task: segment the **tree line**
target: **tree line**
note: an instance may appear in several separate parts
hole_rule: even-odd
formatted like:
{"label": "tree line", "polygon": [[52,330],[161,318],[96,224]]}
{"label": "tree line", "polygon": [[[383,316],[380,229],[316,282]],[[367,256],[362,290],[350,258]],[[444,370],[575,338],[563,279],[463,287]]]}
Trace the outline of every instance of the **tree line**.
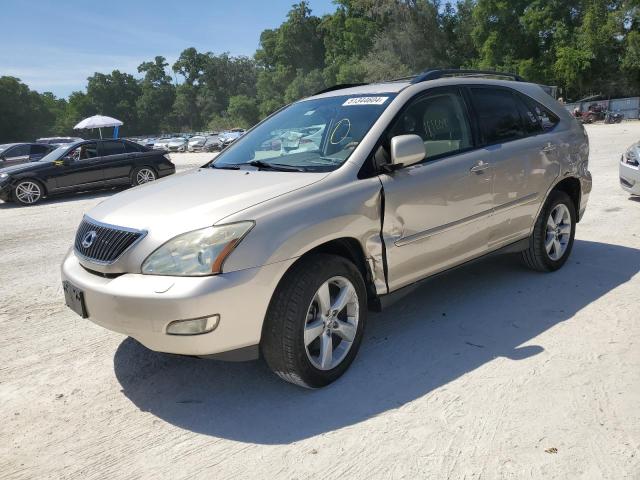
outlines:
{"label": "tree line", "polygon": [[[286,104],[334,84],[370,82],[401,77],[432,67],[492,69],[517,73],[531,81],[559,86],[565,100],[576,100],[586,95],[627,96],[640,94],[640,0],[460,0],[455,3],[432,0],[335,0],[336,12],[320,17],[314,15],[306,1],[294,4],[280,27],[262,31],[258,49],[252,57],[198,51],[194,48],[186,48],[171,66],[162,55],[139,65],[137,76],[115,70],[110,73],[96,73],[88,78],[86,90],[74,92],[66,99],[31,90],[16,77],[0,76],[0,142],[32,139],[39,136],[73,134],[73,125],[83,118],[98,113],[118,118],[124,122],[122,134],[135,135],[249,126]],[[181,80],[174,83],[171,72]]]}

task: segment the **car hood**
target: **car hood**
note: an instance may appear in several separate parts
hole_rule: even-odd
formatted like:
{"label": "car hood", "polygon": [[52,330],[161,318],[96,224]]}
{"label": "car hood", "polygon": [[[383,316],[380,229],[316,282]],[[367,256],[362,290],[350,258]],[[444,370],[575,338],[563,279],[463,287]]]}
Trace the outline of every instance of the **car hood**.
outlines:
{"label": "car hood", "polygon": [[200,168],[125,191],[111,197],[89,211],[87,215],[93,219],[108,224],[149,231],[157,239],[169,239],[178,234],[213,225],[231,215],[247,208],[312,184],[323,179],[328,173],[283,172],[248,170],[225,170],[206,168]]}
{"label": "car hood", "polygon": [[5,173],[9,175],[19,173],[23,171],[32,170],[36,170],[40,168],[46,167],[49,163],[33,161],[31,162],[27,162],[13,165],[2,168],[0,168],[0,174]]}

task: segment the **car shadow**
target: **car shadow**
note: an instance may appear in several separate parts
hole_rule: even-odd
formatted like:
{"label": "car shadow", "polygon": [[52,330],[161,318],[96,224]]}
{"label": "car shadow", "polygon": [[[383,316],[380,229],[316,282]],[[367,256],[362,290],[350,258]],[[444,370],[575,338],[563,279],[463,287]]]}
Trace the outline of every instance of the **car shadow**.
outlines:
{"label": "car shadow", "polygon": [[98,189],[82,192],[76,192],[58,196],[56,195],[44,198],[34,205],[28,206],[23,206],[14,202],[10,202],[0,201],[0,209],[29,208],[36,208],[47,205],[64,203],[77,200],[88,200],[113,195],[131,187],[122,187],[114,187],[102,189]]}
{"label": "car shadow", "polygon": [[563,269],[549,275],[526,270],[513,255],[489,258],[433,279],[382,313],[370,315],[366,334],[358,357],[344,376],[332,385],[320,390],[307,390],[285,383],[269,372],[263,362],[227,363],[156,353],[129,338],[121,343],[114,356],[114,370],[123,392],[136,406],[176,426],[199,433],[238,441],[265,444],[284,444],[352,425],[389,410],[400,407],[499,357],[521,362],[544,351],[534,340],[541,333],[573,317],[575,313],[633,277],[640,268],[640,250],[610,244],[576,240],[572,256]]}

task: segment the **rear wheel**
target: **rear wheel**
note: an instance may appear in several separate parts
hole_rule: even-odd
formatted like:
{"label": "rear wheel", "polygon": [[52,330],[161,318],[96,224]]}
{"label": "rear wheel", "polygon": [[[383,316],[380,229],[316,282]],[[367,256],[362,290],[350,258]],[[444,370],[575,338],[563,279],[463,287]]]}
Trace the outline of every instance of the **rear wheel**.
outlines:
{"label": "rear wheel", "polygon": [[342,257],[325,254],[316,254],[300,260],[285,277],[274,294],[265,321],[261,346],[262,353],[269,367],[284,380],[308,388],[322,387],[339,378],[347,369],[357,354],[365,326],[367,310],[366,290],[363,278],[358,269],[350,262]]}
{"label": "rear wheel", "polygon": [[22,180],[13,188],[13,199],[18,203],[22,205],[32,205],[37,203],[42,198],[44,191],[40,183],[34,180]]}
{"label": "rear wheel", "polygon": [[132,182],[133,186],[141,185],[147,183],[151,182],[156,180],[157,176],[155,171],[150,167],[144,167],[137,168],[133,173],[132,176]]}
{"label": "rear wheel", "polygon": [[575,206],[569,195],[561,191],[553,191],[547,200],[536,222],[530,241],[529,248],[522,253],[525,264],[532,269],[545,272],[554,271],[562,267],[569,256],[574,242],[576,218]]}

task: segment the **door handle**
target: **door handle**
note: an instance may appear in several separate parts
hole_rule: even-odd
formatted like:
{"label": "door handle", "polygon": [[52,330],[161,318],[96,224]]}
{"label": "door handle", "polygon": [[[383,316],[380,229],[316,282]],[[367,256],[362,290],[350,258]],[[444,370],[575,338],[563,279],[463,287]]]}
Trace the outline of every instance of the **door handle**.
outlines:
{"label": "door handle", "polygon": [[478,174],[483,172],[489,168],[490,164],[481,160],[478,163],[471,168],[470,167],[470,172],[477,173],[479,173]]}
{"label": "door handle", "polygon": [[540,150],[544,153],[549,153],[555,151],[557,147],[555,144],[549,143]]}

